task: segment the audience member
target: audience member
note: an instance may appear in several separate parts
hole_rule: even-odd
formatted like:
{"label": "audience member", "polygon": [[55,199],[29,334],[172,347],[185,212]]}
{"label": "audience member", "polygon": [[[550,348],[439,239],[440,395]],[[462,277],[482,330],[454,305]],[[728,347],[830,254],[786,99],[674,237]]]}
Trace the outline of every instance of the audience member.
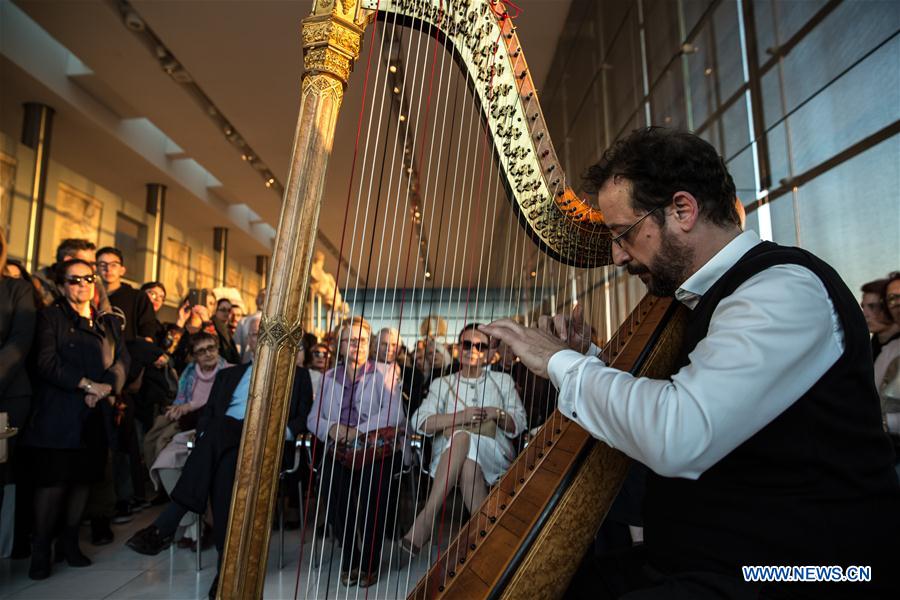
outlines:
{"label": "audience member", "polygon": [[[7,425],[21,429],[25,425],[31,403],[32,387],[26,367],[26,360],[34,340],[36,316],[34,289],[20,274],[19,278],[8,276],[7,246],[2,227],[0,229],[0,413],[5,413]],[[3,505],[4,485],[12,482],[13,466],[18,435],[5,440],[0,440],[0,444],[5,444],[7,457],[6,462],[0,462],[0,512]]]}
{"label": "audience member", "polygon": [[[339,329],[339,365],[325,373],[322,393],[315,400],[307,422],[310,431],[331,448],[341,444],[355,445],[357,438],[386,427],[401,431],[405,425],[399,378],[395,366],[369,360],[372,327],[359,316],[343,323]],[[399,467],[402,445],[395,437],[394,457],[385,459],[381,466],[368,465],[356,470],[337,459],[334,452],[322,453],[323,489],[329,490],[331,506],[339,508],[328,512],[334,531],[340,536],[342,548],[341,579],[344,584],[367,587],[377,582],[383,537],[388,528],[391,499],[387,493],[392,475]]]}
{"label": "audience member", "polygon": [[307,362],[314,395],[317,397],[321,389],[323,375],[327,370],[331,368],[331,362],[332,352],[328,345],[323,343],[316,343],[310,350]]}
{"label": "audience member", "polygon": [[36,311],[44,307],[42,286],[40,281],[32,277],[21,261],[7,258],[6,267],[0,273],[0,277],[7,277],[11,279],[20,279],[25,281],[30,286],[32,293],[33,301]]}
{"label": "audience member", "polygon": [[434,438],[429,470],[434,482],[424,507],[401,540],[401,548],[414,557],[431,537],[435,518],[442,503],[453,488],[460,487],[466,508],[473,515],[486,496],[488,488],[501,478],[515,457],[514,439],[527,428],[527,416],[516,391],[515,383],[508,374],[487,370],[491,347],[488,337],[477,329],[478,323],[466,325],[459,334],[460,366],[459,372],[433,380],[421,406],[411,418],[411,426],[421,434]]}
{"label": "audience member", "polygon": [[[241,363],[249,362],[251,358],[248,350],[247,339],[249,321],[245,318],[239,323],[234,333],[234,338],[235,344],[241,349]],[[256,307],[255,312],[248,316],[258,315],[261,316],[263,306],[266,296],[266,288],[260,288],[255,299]]]}
{"label": "audience member", "polygon": [[159,281],[150,281],[142,285],[140,290],[146,294],[153,308],[154,313],[158,315],[160,310],[163,306],[167,295],[165,285]]}
{"label": "audience member", "polygon": [[160,453],[169,443],[177,432],[196,428],[199,412],[206,404],[215,377],[221,369],[233,366],[218,355],[218,341],[215,335],[202,331],[190,337],[191,353],[193,361],[187,366],[179,379],[176,398],[163,414],[156,418],[152,428],[144,438],[144,462],[152,468]]}
{"label": "audience member", "polygon": [[453,363],[451,355],[445,344],[431,337],[417,341],[415,353],[415,364],[424,377],[423,385],[428,386],[433,380],[456,371],[456,367]]}
{"label": "audience member", "polygon": [[122,251],[113,247],[103,247],[96,251],[97,270],[104,282],[111,306],[123,319],[122,338],[127,347],[131,360],[125,389],[118,399],[116,420],[117,430],[117,442],[113,452],[113,472],[117,501],[113,523],[130,522],[132,509],[146,507],[144,477],[140,451],[143,428],[148,416],[144,410],[144,424],[136,414],[142,375],[145,370],[154,366],[165,352],[154,343],[160,329],[153,307],[146,293],[141,292],[122,280],[127,271]]}
{"label": "audience member", "polygon": [[862,293],[861,305],[869,331],[872,335],[872,346],[873,360],[877,358],[883,347],[891,341],[900,337],[900,324],[892,319],[885,301],[886,288],[888,283],[888,279],[879,279],[864,284],[861,289]]}
{"label": "audience member", "polygon": [[[875,382],[880,395],[885,429],[892,435],[896,449],[900,449],[897,436],[900,435],[900,336],[894,336],[892,340],[884,345],[874,365]],[[882,299],[885,312],[895,326],[900,325],[900,272],[892,272],[885,281],[884,292]]]}
{"label": "audience member", "polygon": [[389,365],[395,365],[399,373],[402,384],[401,392],[404,402],[404,410],[406,414],[412,414],[421,403],[424,392],[424,378],[421,372],[413,366],[407,366],[396,359],[402,346],[402,340],[397,329],[393,328],[382,328],[374,341],[373,354],[377,362]]}
{"label": "audience member", "polygon": [[[200,412],[207,403],[215,377],[220,370],[232,366],[218,355],[218,341],[214,335],[204,332],[198,332],[191,339],[193,361],[185,370],[180,379],[177,398],[164,415],[159,416],[144,442],[145,463],[150,466],[151,478],[156,486],[161,484],[166,494],[170,495],[177,482],[188,455],[187,442],[193,439]],[[197,515],[188,512],[181,520],[180,526],[186,528],[184,537],[199,543],[199,537],[196,532]]]}
{"label": "audience member", "polygon": [[[55,258],[57,264],[73,259],[81,259],[95,268],[95,244],[85,239],[69,238],[63,240],[57,247]],[[36,286],[43,295],[42,306],[50,306],[56,300],[64,295],[56,284],[55,264],[38,270],[33,275],[33,279],[40,283]],[[110,306],[105,288],[98,280],[94,286],[94,297],[91,302],[101,315],[110,311]]]}
{"label": "audience member", "polygon": [[532,431],[542,426],[555,408],[557,399],[557,391],[548,379],[540,377],[534,374],[523,365],[505,342],[500,342],[497,348],[497,361],[491,366],[492,370],[509,374],[515,382],[517,393],[522,400],[528,419],[528,430]]}
{"label": "audience member", "polygon": [[220,355],[232,364],[236,364],[240,363],[240,356],[229,327],[229,321],[233,304],[230,300],[223,298],[217,301],[216,308],[212,321],[219,340]]}
{"label": "audience member", "polygon": [[88,566],[92,562],[81,553],[78,543],[78,528],[89,492],[89,483],[103,479],[112,424],[111,398],[122,390],[127,370],[127,352],[120,340],[119,322],[111,315],[100,315],[91,304],[95,284],[92,264],[80,259],[73,259],[58,264],[58,281],[64,295],[38,315],[35,343],[35,376],[36,389],[31,420],[23,436],[22,444],[29,447],[30,472],[34,480],[34,541],[29,576],[33,579],[44,579],[50,575],[50,543],[60,519],[65,525],[56,547],[57,556],[64,556],[71,566]]}
{"label": "audience member", "polygon": [[[180,477],[171,494],[172,501],[151,525],[137,532],[126,544],[138,553],[154,555],[169,546],[180,521],[187,511],[204,514],[208,499],[212,509],[215,528],[215,541],[221,562],[239,448],[252,374],[252,362],[221,370],[216,376],[207,403],[202,410],[198,421],[195,446],[186,460]],[[293,440],[294,432],[303,432],[311,402],[311,390],[308,377],[301,370],[295,373],[286,437]],[[260,317],[251,317],[251,322],[248,339],[251,351],[255,353]],[[218,575],[211,586],[210,596],[215,596]]]}
{"label": "audience member", "polygon": [[243,307],[237,304],[232,304],[227,324],[229,331],[233,337],[238,325],[245,315]]}

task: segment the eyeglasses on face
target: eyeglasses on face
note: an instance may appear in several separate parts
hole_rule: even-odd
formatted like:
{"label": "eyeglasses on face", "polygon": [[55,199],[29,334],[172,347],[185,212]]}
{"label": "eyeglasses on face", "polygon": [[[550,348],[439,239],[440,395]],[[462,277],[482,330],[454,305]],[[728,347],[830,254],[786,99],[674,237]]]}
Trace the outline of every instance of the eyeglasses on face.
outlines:
{"label": "eyeglasses on face", "polygon": [[109,268],[122,266],[122,263],[118,261],[96,261],[96,267],[103,270],[108,270]]}
{"label": "eyeglasses on face", "polygon": [[318,350],[316,351],[312,351],[312,356],[318,358],[324,358],[328,357],[330,353],[326,351]]}
{"label": "eyeglasses on face", "polygon": [[623,242],[627,244],[628,240],[627,237],[630,232],[652,214],[664,207],[660,206],[648,212],[642,216],[636,221],[629,226],[621,233],[610,240],[618,246],[623,249]]}
{"label": "eyeglasses on face", "polygon": [[165,300],[165,294],[161,292],[152,291],[148,291],[147,294],[150,299],[155,300]]}
{"label": "eyeglasses on face", "polygon": [[463,350],[472,351],[470,350],[475,349],[482,353],[489,349],[490,345],[488,342],[473,342],[470,340],[464,340],[460,343]]}
{"label": "eyeglasses on face", "polygon": [[83,282],[88,285],[93,284],[95,280],[94,275],[86,275],[82,276],[68,276],[65,278],[65,282],[70,285],[75,286],[79,285]]}
{"label": "eyeglasses on face", "polygon": [[196,356],[201,356],[207,354],[213,354],[218,352],[218,347],[214,345],[208,345],[193,349],[193,354]]}
{"label": "eyeglasses on face", "polygon": [[900,294],[887,294],[885,297],[886,303],[888,307],[892,307],[900,305]]}

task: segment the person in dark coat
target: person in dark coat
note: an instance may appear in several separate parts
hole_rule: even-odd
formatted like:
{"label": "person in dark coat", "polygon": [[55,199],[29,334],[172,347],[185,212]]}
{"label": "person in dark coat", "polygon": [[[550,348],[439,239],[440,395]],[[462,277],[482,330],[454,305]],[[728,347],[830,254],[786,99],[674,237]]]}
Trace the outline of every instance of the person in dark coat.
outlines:
{"label": "person in dark coat", "polygon": [[144,433],[135,429],[141,424],[136,421],[136,393],[141,384],[140,378],[146,369],[151,368],[163,353],[154,343],[159,326],[152,304],[147,294],[122,281],[127,271],[123,254],[118,248],[104,247],[97,250],[97,272],[102,278],[113,309],[123,320],[123,338],[131,357],[126,390],[119,399],[118,444],[113,453],[113,474],[117,502],[114,523],[131,521],[131,508],[135,505],[143,505],[145,501],[144,472],[140,452],[140,436]]}
{"label": "person in dark coat", "polygon": [[[205,513],[208,499],[212,509],[215,541],[220,559],[223,553],[239,448],[252,374],[252,362],[221,370],[217,375],[207,402],[202,410],[198,421],[195,445],[183,468],[181,476],[171,494],[172,502],[151,525],[137,532],[126,544],[141,554],[154,555],[169,547],[181,518],[188,512]],[[287,423],[286,440],[291,440],[307,431],[307,419],[314,399],[308,370],[296,368]],[[260,316],[252,315],[248,336],[248,346],[255,353]],[[217,578],[211,589],[211,596],[216,592]]]}
{"label": "person in dark coat", "polygon": [[[3,233],[0,227],[0,413],[7,413],[9,426],[17,428],[23,427],[29,411],[32,389],[26,367],[26,358],[33,343],[36,315],[34,289],[26,279],[13,278],[4,275],[6,263],[7,247]],[[12,464],[17,436],[6,440],[8,455],[6,463],[0,463],[0,508],[3,504],[3,487],[9,480],[12,473]]]}
{"label": "person in dark coat", "polygon": [[34,542],[29,576],[33,579],[44,579],[50,575],[50,543],[59,521],[64,521],[64,530],[57,543],[57,554],[65,557],[71,566],[89,566],[90,560],[82,554],[78,545],[78,527],[88,496],[89,484],[103,478],[107,450],[112,434],[112,413],[110,400],[121,391],[128,368],[128,353],[121,341],[118,320],[108,315],[99,315],[90,303],[95,293],[93,267],[84,260],[74,259],[58,265],[57,278],[64,295],[38,315],[34,347],[35,367],[35,394],[33,411],[21,443],[28,448],[34,487]]}

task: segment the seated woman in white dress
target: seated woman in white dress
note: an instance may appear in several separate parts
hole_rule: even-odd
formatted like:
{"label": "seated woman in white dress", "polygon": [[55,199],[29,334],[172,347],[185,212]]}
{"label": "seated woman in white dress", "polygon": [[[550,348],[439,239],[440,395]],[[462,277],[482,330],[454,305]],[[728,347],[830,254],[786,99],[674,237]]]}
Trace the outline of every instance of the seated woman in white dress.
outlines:
{"label": "seated woman in white dress", "polygon": [[488,487],[498,481],[506,471],[515,457],[514,440],[527,426],[526,414],[512,378],[504,373],[491,371],[486,368],[491,352],[488,337],[477,329],[477,324],[469,324],[459,334],[459,372],[433,380],[422,404],[410,419],[410,426],[423,435],[433,436],[432,457],[429,470],[434,482],[423,509],[418,514],[411,528],[401,540],[401,547],[414,556],[431,537],[435,518],[447,494],[456,487],[460,488],[467,508],[471,514],[479,507],[487,495]]}

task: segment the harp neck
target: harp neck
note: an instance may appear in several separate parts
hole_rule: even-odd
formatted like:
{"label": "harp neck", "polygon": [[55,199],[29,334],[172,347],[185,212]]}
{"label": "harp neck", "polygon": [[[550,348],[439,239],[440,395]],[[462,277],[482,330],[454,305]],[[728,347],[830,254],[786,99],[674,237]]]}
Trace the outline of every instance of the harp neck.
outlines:
{"label": "harp neck", "polygon": [[596,266],[610,263],[609,236],[599,212],[588,205],[571,188],[550,138],[549,130],[541,109],[537,92],[511,17],[502,3],[488,0],[363,0],[360,6],[382,18],[392,15],[434,35],[453,53],[459,65],[466,71],[469,84],[493,141],[495,155],[513,206],[532,238],[546,253],[567,264],[580,267]]}

